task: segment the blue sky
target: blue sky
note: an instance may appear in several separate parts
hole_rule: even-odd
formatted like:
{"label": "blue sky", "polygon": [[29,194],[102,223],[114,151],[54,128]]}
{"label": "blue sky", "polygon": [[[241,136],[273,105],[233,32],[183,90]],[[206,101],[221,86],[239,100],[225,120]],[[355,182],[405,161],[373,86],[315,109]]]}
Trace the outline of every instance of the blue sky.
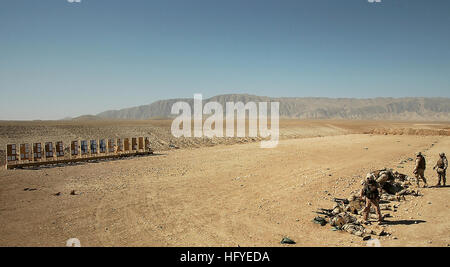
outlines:
{"label": "blue sky", "polygon": [[204,97],[232,93],[245,93],[270,96],[369,97],[439,96],[450,97],[450,0],[384,0],[380,3],[370,3],[366,0],[177,0],[83,0],[79,3],[70,3],[66,0],[0,0],[0,119],[56,119],[146,104],[165,98],[192,97],[194,93],[202,93]]}

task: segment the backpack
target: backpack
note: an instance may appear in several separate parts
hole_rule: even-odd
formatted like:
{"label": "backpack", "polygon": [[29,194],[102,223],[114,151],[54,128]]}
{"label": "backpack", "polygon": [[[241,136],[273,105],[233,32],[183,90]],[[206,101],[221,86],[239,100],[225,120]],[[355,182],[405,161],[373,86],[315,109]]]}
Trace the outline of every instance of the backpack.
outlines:
{"label": "backpack", "polygon": [[445,164],[443,158],[440,158],[437,163],[437,167],[441,169],[444,169],[445,168]]}
{"label": "backpack", "polygon": [[363,191],[363,195],[367,197],[369,199],[374,200],[379,198],[379,193],[377,188],[376,183],[375,181],[369,181],[364,187]]}
{"label": "backpack", "polygon": [[426,161],[424,157],[423,156],[419,156],[418,170],[419,169],[426,169]]}

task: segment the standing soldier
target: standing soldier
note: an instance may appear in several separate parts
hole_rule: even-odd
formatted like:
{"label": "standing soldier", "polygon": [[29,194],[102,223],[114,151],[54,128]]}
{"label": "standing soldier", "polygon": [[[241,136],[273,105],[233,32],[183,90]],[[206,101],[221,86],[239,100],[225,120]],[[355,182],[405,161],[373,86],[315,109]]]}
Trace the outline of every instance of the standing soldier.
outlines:
{"label": "standing soldier", "polygon": [[376,182],[375,177],[373,174],[369,174],[366,179],[366,180],[363,185],[363,189],[361,191],[361,198],[365,199],[365,203],[366,201],[365,207],[362,213],[363,213],[363,218],[367,224],[368,220],[370,214],[370,210],[372,205],[375,207],[379,222],[382,222],[383,220],[379,204],[380,199],[379,184]]}
{"label": "standing soldier", "polygon": [[424,157],[420,151],[417,155],[416,160],[415,168],[413,173],[414,173],[417,180],[417,186],[420,187],[419,183],[420,179],[422,179],[424,183],[424,187],[428,187],[427,181],[424,175],[426,167],[426,161]]}
{"label": "standing soldier", "polygon": [[445,153],[441,153],[440,156],[440,158],[437,163],[434,167],[433,169],[436,170],[437,168],[438,178],[438,182],[437,186],[441,186],[441,178],[443,182],[443,186],[446,186],[446,171],[448,167],[448,161],[445,155]]}

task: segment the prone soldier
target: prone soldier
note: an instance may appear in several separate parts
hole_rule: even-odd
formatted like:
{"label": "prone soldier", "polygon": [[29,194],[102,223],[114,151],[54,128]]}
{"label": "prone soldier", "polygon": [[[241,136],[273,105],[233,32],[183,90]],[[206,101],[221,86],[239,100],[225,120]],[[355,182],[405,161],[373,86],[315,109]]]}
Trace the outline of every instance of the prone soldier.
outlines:
{"label": "prone soldier", "polygon": [[386,183],[394,181],[395,179],[394,173],[390,170],[383,170],[379,172],[378,178],[376,178],[376,182],[377,182],[381,189],[386,189],[384,188],[386,184]]}

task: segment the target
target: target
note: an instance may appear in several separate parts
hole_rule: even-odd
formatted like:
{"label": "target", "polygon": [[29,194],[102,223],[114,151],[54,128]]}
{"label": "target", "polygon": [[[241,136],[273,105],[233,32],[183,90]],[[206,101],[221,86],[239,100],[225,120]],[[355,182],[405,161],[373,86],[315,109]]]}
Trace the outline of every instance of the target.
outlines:
{"label": "target", "polygon": [[138,149],[137,138],[132,138],[132,151],[136,151]]}
{"label": "target", "polygon": [[79,146],[78,141],[72,141],[71,144],[71,156],[78,156],[79,154]]}
{"label": "target", "polygon": [[40,143],[36,143],[34,144],[33,145],[33,156],[35,161],[37,160],[41,160],[42,158],[42,144]]}
{"label": "target", "polygon": [[86,140],[82,140],[84,141],[81,141],[81,155],[86,155],[89,153],[88,146],[88,142]]}
{"label": "target", "polygon": [[64,157],[64,146],[62,141],[58,141],[60,142],[56,142],[56,156],[59,157]]}
{"label": "target", "polygon": [[130,143],[128,138],[125,138],[124,141],[124,151],[127,152],[130,150]]}
{"label": "target", "polygon": [[114,139],[109,139],[108,142],[108,152],[110,153],[114,153],[115,149],[115,146]]}
{"label": "target", "polygon": [[7,145],[7,161],[17,161],[17,152],[16,148],[17,149],[15,144],[9,144],[11,145]]}
{"label": "target", "polygon": [[106,154],[107,146],[106,140],[102,139],[101,139],[99,143],[99,149],[100,153],[104,154],[105,152]]}
{"label": "target", "polygon": [[30,144],[20,144],[20,159],[23,160],[31,160],[31,148]]}
{"label": "target", "polygon": [[123,140],[121,139],[117,139],[117,151],[115,152],[123,152],[124,147],[123,142]]}
{"label": "target", "polygon": [[143,137],[139,137],[138,140],[138,149],[142,151],[142,149],[143,151],[145,146],[144,143],[144,139]]}
{"label": "target", "polygon": [[150,141],[148,137],[146,137],[145,140],[145,149],[146,151],[150,151]]}
{"label": "target", "polygon": [[63,164],[73,162],[89,161],[91,159],[114,158],[119,158],[145,154],[154,154],[150,147],[150,141],[148,137],[133,137],[129,138],[118,139],[110,138],[112,139],[82,140],[71,141],[69,146],[65,147],[63,141],[19,144],[8,144],[6,150],[6,168],[11,169],[52,164]]}
{"label": "target", "polygon": [[52,142],[49,142],[45,143],[45,154],[46,158],[53,158],[54,155],[53,144]]}
{"label": "target", "polygon": [[97,154],[98,147],[97,142],[97,140],[91,140],[90,143],[90,153],[93,154]]}

